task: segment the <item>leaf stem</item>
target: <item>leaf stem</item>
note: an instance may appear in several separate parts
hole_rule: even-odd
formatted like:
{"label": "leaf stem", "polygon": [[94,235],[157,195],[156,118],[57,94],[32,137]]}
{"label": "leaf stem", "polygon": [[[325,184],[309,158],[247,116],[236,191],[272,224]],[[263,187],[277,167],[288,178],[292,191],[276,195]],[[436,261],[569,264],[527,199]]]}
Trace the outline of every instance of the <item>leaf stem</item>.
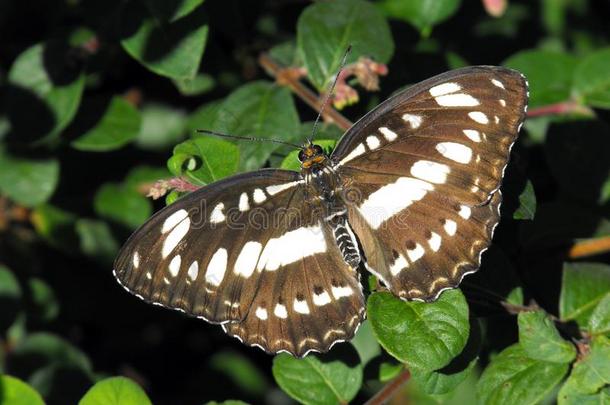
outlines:
{"label": "leaf stem", "polygon": [[403,385],[408,381],[410,377],[410,373],[408,369],[404,369],[400,374],[387,384],[371,398],[364,405],[380,405],[385,403],[390,400]]}
{"label": "leaf stem", "polygon": [[544,106],[531,109],[527,114],[528,117],[535,117],[551,115],[567,114],[572,113],[577,113],[590,116],[594,115],[593,111],[588,107],[580,104],[573,100],[569,100],[561,102]]}
{"label": "leaf stem", "polygon": [[591,240],[586,240],[575,243],[569,250],[568,254],[569,258],[579,258],[591,256],[600,254],[610,252],[610,235],[605,237],[598,238]]}
{"label": "leaf stem", "polygon": [[[290,68],[283,68],[266,53],[262,53],[259,57],[258,61],[261,67],[271,76],[275,78],[278,84],[287,87],[309,106],[317,112],[320,110],[324,101],[323,97],[319,97],[311,90],[302,83],[299,79],[302,75],[298,69]],[[345,131],[352,126],[352,122],[350,121],[337,111],[329,106],[322,113],[323,118],[327,121],[333,122]]]}

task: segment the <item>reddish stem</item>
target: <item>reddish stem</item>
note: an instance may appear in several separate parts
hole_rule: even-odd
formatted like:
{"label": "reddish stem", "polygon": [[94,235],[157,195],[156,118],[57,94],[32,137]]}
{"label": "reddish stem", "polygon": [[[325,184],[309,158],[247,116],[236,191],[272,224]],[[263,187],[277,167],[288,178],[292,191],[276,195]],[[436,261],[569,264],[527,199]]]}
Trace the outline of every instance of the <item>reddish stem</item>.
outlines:
{"label": "reddish stem", "polygon": [[580,113],[588,115],[592,115],[593,113],[588,107],[581,105],[574,101],[570,100],[562,102],[553,104],[545,106],[534,108],[528,111],[527,117],[534,117],[550,115],[554,115],[572,113]]}
{"label": "reddish stem", "polygon": [[387,384],[371,398],[364,405],[380,405],[385,403],[391,399],[402,387],[410,378],[410,373],[408,369],[405,369],[395,378]]}

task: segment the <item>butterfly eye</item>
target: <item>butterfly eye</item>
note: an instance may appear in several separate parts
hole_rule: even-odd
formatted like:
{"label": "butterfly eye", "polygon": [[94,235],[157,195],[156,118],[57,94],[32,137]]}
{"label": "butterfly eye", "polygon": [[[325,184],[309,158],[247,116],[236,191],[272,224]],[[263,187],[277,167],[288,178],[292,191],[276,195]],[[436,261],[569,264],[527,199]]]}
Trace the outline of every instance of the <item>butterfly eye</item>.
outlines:
{"label": "butterfly eye", "polygon": [[313,145],[313,147],[316,153],[319,154],[323,154],[323,148],[321,146],[317,145]]}
{"label": "butterfly eye", "polygon": [[303,163],[306,158],[305,154],[303,150],[301,150],[298,154],[298,160]]}

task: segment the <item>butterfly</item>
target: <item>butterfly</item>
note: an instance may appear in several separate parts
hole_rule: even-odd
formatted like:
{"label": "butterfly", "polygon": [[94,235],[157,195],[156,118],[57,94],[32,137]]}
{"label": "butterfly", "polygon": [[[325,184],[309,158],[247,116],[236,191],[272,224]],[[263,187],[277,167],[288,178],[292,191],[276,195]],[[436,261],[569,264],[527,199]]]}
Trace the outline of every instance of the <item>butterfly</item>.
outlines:
{"label": "butterfly", "polygon": [[300,358],[311,351],[326,352],[336,343],[351,339],[365,317],[365,300],[359,274],[363,266],[399,299],[433,301],[445,290],[458,287],[464,276],[477,270],[500,218],[501,184],[511,150],[523,122],[527,110],[528,86],[524,75],[504,67],[476,66],[446,72],[410,87],[382,103],[354,124],[343,136],[329,155],[320,146],[308,141],[298,153],[302,171],[265,169],[234,175],[194,191],[156,213],[127,239],[114,264],[114,276],[125,289],[148,302],[174,309],[222,326],[225,332],[248,345],[258,347],[269,353],[287,352]]}

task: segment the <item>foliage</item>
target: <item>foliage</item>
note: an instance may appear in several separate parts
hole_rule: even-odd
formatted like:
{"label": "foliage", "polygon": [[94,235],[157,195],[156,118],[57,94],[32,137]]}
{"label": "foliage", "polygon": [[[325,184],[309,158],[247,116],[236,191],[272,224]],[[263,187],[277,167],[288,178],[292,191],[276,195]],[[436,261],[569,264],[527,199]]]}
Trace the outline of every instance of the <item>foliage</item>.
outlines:
{"label": "foliage", "polygon": [[[610,402],[610,214],[610,37],[607,4],[590,1],[507,2],[507,8],[488,16],[482,3],[453,0],[340,0],[310,3],[266,1],[253,2],[186,0],[80,1],[1,2],[0,37],[8,39],[0,49],[0,366],[0,404],[60,404],[287,403],[291,398],[307,404],[362,403],[381,389],[414,403],[530,404],[556,401],[560,404],[603,403]],[[433,303],[403,302],[379,288],[374,277],[369,277],[368,318],[351,343],[338,344],[329,352],[296,359],[284,354],[272,357],[228,338],[215,326],[138,302],[120,288],[111,276],[112,261],[128,234],[164,204],[145,197],[149,191],[171,203],[184,192],[243,171],[273,166],[298,170],[297,152],[283,145],[266,142],[241,142],[196,132],[200,129],[300,144],[311,134],[316,113],[303,102],[307,97],[295,81],[307,82],[322,101],[349,44],[352,48],[336,90],[353,104],[343,113],[354,121],[400,88],[455,67],[471,64],[505,65],[524,72],[530,83],[529,116],[508,166],[503,187],[502,223],[478,273],[467,277],[460,290],[446,291]],[[315,140],[330,151],[344,129],[333,122],[320,122]],[[404,388],[387,382],[410,377]],[[259,59],[263,52],[280,68]],[[337,119],[338,113],[328,106],[326,112]]]}

